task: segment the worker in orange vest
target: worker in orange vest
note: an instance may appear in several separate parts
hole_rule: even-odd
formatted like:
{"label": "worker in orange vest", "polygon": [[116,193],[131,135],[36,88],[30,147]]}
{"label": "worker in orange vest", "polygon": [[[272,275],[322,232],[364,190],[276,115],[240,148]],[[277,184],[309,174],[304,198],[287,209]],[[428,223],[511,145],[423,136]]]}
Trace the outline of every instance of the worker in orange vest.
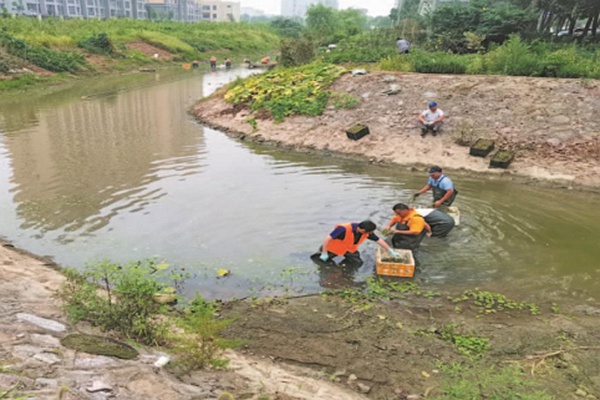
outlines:
{"label": "worker in orange vest", "polygon": [[261,60],[261,64],[268,64],[270,61],[270,57],[268,56],[264,57]]}
{"label": "worker in orange vest", "polygon": [[368,220],[358,223],[352,222],[336,225],[333,231],[324,239],[320,250],[321,254],[318,258],[323,262],[331,261],[335,256],[343,256],[344,259],[340,265],[345,266],[351,266],[358,269],[363,263],[358,250],[359,245],[368,239],[375,242],[385,250],[393,257],[400,257],[400,254],[395,251],[382,239],[377,236],[374,232],[376,229],[376,224]]}
{"label": "worker in orange vest", "polygon": [[217,65],[217,60],[215,56],[212,56],[210,59],[210,66],[212,70],[215,70]]}

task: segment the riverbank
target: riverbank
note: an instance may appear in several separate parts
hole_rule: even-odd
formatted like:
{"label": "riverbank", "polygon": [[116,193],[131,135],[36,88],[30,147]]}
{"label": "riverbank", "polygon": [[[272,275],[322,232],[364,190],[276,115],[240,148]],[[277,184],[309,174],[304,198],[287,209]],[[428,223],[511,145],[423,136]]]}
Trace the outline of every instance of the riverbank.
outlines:
{"label": "riverbank", "polygon": [[[358,104],[352,109],[338,109],[333,103],[318,117],[293,116],[278,124],[263,115],[254,115],[247,109],[233,106],[223,100],[223,92],[199,103],[192,110],[193,115],[202,123],[245,139],[270,142],[287,148],[319,151],[364,158],[370,162],[422,167],[433,164],[467,173],[481,173],[568,188],[583,188],[596,191],[600,189],[600,121],[588,116],[600,113],[600,81],[498,76],[474,76],[374,72],[361,76],[344,75],[330,87],[331,91],[345,94],[357,100]],[[516,151],[515,159],[507,170],[489,168],[489,158],[469,157],[469,149],[455,143],[481,137],[494,139],[497,147]],[[420,137],[416,121],[418,115],[430,100],[436,100],[448,116],[444,133],[436,137]],[[348,140],[345,129],[355,124],[367,124],[372,134],[358,141]],[[400,85],[400,91],[394,95],[383,94],[392,85]]]}
{"label": "riverbank", "polygon": [[[600,398],[600,366],[597,362],[600,350],[597,328],[600,316],[597,300],[590,299],[569,305],[555,302],[550,294],[542,304],[530,303],[531,299],[509,299],[497,293],[474,289],[468,293],[440,293],[420,290],[418,281],[390,284],[370,279],[361,290],[344,289],[343,277],[332,272],[327,280],[330,288],[343,288],[330,294],[288,299],[259,299],[224,303],[221,308],[222,317],[236,319],[226,332],[227,337],[245,340],[242,348],[224,355],[230,360],[228,371],[200,371],[177,377],[154,365],[165,354],[163,349],[142,348],[137,359],[125,360],[76,352],[64,347],[59,339],[73,332],[94,332],[89,326],[69,324],[52,295],[65,278],[48,259],[37,258],[4,242],[0,250],[0,366],[0,395],[14,387],[11,396],[27,395],[40,399],[77,399],[103,399],[111,397],[133,399],[267,399],[284,400],[423,399],[465,399],[476,389],[475,395],[497,393],[513,399],[518,394],[530,399]],[[34,317],[46,318],[38,322]]]}
{"label": "riverbank", "polygon": [[73,78],[136,71],[147,72],[162,68],[185,65],[190,68],[193,60],[197,60],[201,69],[209,69],[209,59],[214,56],[223,65],[225,58],[230,58],[234,64],[241,64],[245,58],[257,60],[276,51],[280,38],[267,27],[262,25],[197,23],[192,26],[186,23],[121,20],[66,20],[22,18],[0,19],[0,92],[5,93],[63,83]]}

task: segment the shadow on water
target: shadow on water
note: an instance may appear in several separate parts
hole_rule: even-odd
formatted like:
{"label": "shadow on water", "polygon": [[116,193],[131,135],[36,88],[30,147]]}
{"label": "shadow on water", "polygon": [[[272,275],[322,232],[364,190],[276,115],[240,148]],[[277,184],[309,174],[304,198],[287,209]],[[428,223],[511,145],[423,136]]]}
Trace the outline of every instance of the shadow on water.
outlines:
{"label": "shadow on water", "polygon": [[[237,71],[212,73],[194,75],[169,72],[164,75],[123,78],[73,87],[55,95],[19,98],[0,110],[0,211],[3,216],[2,234],[14,240],[15,244],[40,254],[52,254],[59,263],[78,267],[103,258],[125,261],[155,256],[186,267],[195,274],[187,289],[189,295],[198,290],[208,297],[225,297],[314,292],[323,287],[354,285],[374,273],[374,244],[361,247],[364,263],[356,272],[316,268],[309,258],[337,223],[371,219],[381,227],[392,217],[391,206],[407,199],[426,182],[427,175],[404,167],[374,165],[357,161],[287,151],[263,145],[236,141],[217,131],[199,126],[185,112],[196,99],[235,79]],[[418,254],[418,277],[432,285],[464,286],[493,285],[530,293],[560,292],[585,296],[600,290],[599,246],[597,195],[553,191],[496,180],[486,180],[450,171],[461,192],[456,204],[461,209],[461,223],[447,238],[426,240]],[[232,275],[218,280],[215,269],[230,268]]]}

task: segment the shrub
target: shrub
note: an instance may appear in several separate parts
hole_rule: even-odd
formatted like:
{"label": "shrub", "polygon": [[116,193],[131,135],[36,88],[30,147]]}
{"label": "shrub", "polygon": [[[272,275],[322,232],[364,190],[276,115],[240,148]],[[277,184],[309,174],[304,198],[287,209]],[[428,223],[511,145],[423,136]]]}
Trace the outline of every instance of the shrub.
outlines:
{"label": "shrub", "polygon": [[468,62],[472,57],[462,56],[441,52],[428,53],[422,52],[415,52],[409,55],[414,71],[422,73],[436,73],[459,74],[466,74]]}
{"label": "shrub", "polygon": [[541,76],[544,68],[543,63],[539,56],[530,51],[529,46],[522,41],[519,36],[513,35],[508,41],[501,46],[491,51],[484,56],[484,66],[485,72],[492,74],[514,75],[533,76]]}
{"label": "shrub", "polygon": [[390,56],[383,59],[379,64],[379,66],[382,70],[393,71],[409,72],[413,71],[412,64],[409,57],[405,55],[398,55],[394,56]]}
{"label": "shrub", "polygon": [[154,259],[121,265],[105,261],[89,266],[82,272],[69,269],[65,270],[66,280],[57,293],[57,297],[64,303],[63,307],[72,321],[76,323],[84,320],[104,330],[115,330],[125,337],[130,338],[145,344],[159,344],[164,342],[167,328],[157,317],[165,311],[165,306],[155,301],[155,295],[168,287],[169,276],[166,272],[168,265],[158,264]]}
{"label": "shrub", "polygon": [[0,44],[4,46],[9,53],[30,62],[35,65],[53,72],[74,72],[80,69],[85,63],[84,57],[80,54],[69,52],[61,52],[43,47],[33,46],[22,40],[14,37],[5,33],[0,33]]}
{"label": "shrub", "polygon": [[297,66],[310,63],[314,58],[316,54],[316,44],[307,38],[301,38],[299,39],[282,39],[280,45],[280,62],[283,66],[288,67]]}
{"label": "shrub", "polygon": [[106,33],[97,33],[99,34],[94,34],[89,37],[78,42],[78,46],[93,53],[109,55],[115,54],[115,49],[112,42]]}
{"label": "shrub", "polygon": [[173,351],[178,357],[170,367],[173,372],[184,374],[190,371],[203,368],[210,365],[214,368],[224,368],[229,360],[218,358],[224,349],[235,347],[239,344],[238,342],[219,338],[219,334],[234,320],[230,319],[216,320],[215,313],[219,310],[215,303],[209,302],[198,295],[184,310],[183,317],[177,319],[176,323],[183,330],[184,334],[177,334],[172,337]]}

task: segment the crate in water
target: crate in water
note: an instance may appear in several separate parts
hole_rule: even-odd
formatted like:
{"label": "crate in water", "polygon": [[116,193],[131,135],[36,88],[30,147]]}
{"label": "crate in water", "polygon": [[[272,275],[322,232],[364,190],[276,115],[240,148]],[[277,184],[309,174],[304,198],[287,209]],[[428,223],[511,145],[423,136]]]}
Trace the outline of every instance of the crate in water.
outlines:
{"label": "crate in water", "polygon": [[415,262],[413,254],[411,250],[395,249],[396,253],[400,253],[401,257],[397,259],[387,256],[383,259],[381,247],[376,250],[376,274],[381,275],[403,277],[413,277],[415,269]]}
{"label": "crate in water", "polygon": [[455,222],[455,226],[459,226],[460,224],[460,212],[458,208],[453,206],[449,206],[451,207],[446,207],[443,211],[447,212],[445,213],[447,214],[453,218]]}

